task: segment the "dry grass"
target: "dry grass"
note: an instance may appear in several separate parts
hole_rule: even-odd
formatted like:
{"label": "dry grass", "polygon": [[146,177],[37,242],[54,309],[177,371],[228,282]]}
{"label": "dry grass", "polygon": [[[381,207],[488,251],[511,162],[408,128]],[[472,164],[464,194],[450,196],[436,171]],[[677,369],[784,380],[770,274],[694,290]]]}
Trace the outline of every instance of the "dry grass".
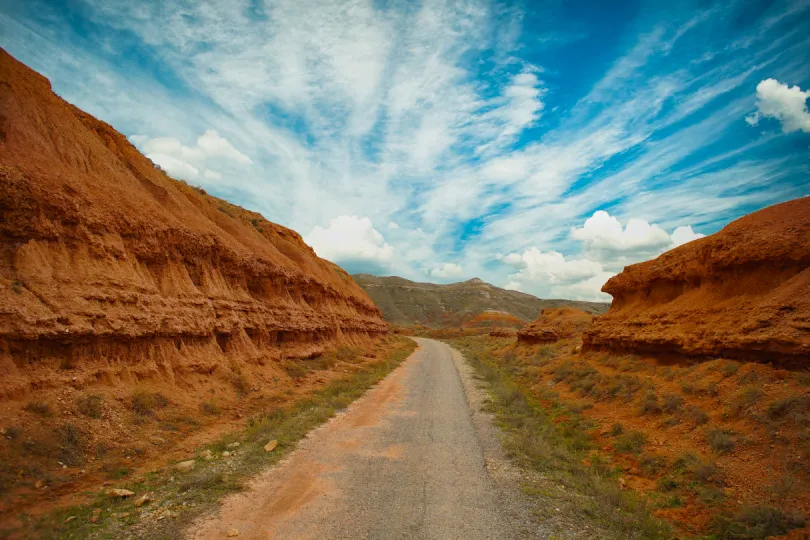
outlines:
{"label": "dry grass", "polygon": [[[551,391],[545,391],[543,404],[535,400],[518,381],[526,369],[536,369],[533,359],[524,365],[512,355],[505,354],[496,360],[477,338],[463,338],[451,341],[452,345],[462,351],[481,379],[486,382],[491,394],[490,408],[505,433],[505,447],[508,455],[523,468],[536,471],[564,488],[561,492],[546,483],[527,485],[523,490],[528,494],[540,498],[542,507],[566,506],[570,514],[567,523],[575,522],[589,527],[587,535],[621,538],[669,538],[669,528],[651,515],[647,503],[633,494],[619,489],[611,469],[593,450],[590,433],[594,426],[580,412],[581,408],[558,402]],[[595,370],[584,364],[568,362],[553,370],[553,379],[584,391],[589,387],[581,383],[594,375]],[[644,445],[644,436],[635,431],[624,435],[622,426],[615,426],[616,442],[628,441],[628,448],[639,452]],[[664,466],[659,457],[650,455],[647,466],[655,468]]]}
{"label": "dry grass", "polygon": [[90,418],[98,419],[102,417],[103,413],[104,396],[100,394],[92,394],[90,395],[82,395],[77,399],[76,406],[78,412]]}
{"label": "dry grass", "polygon": [[[58,510],[31,524],[29,531],[32,537],[51,539],[96,537],[101,538],[143,538],[148,539],[181,538],[185,527],[201,513],[212,510],[222,496],[240,489],[243,482],[286,456],[306,433],[330,418],[336,411],[344,408],[391,371],[414,350],[415,342],[403,338],[389,338],[389,354],[379,361],[354,372],[345,379],[334,381],[309,397],[285,408],[254,416],[243,431],[230,433],[207,447],[217,456],[231,443],[239,441],[238,454],[226,460],[220,459],[212,461],[197,460],[195,471],[177,481],[173,478],[176,474],[171,467],[149,474],[144,478],[130,478],[115,484],[140,494],[150,492],[155,502],[142,509],[135,509],[133,500],[111,499],[101,494],[89,505]],[[154,394],[139,392],[132,398],[133,408],[148,416],[165,402]],[[269,439],[277,439],[280,445],[270,455],[262,449]],[[95,525],[88,520],[94,509],[102,509],[101,519]],[[67,432],[65,440],[77,447],[81,437]],[[157,512],[163,512],[165,519],[157,520]],[[77,516],[74,520],[64,523],[67,516]],[[176,423],[181,419],[168,419]]]}

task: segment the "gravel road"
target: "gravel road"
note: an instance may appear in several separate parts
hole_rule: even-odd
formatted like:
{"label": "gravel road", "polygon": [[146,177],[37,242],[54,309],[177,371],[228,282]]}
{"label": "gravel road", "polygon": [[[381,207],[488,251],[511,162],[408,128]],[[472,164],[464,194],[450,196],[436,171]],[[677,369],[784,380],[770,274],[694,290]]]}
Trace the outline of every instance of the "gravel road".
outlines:
{"label": "gravel road", "polygon": [[246,491],[226,498],[218,513],[207,517],[190,530],[190,539],[226,538],[228,530],[236,529],[239,538],[398,539],[475,539],[542,538],[547,536],[530,523],[518,485],[519,475],[502,456],[497,432],[488,416],[478,410],[483,397],[462,357],[443,343],[416,337],[420,347],[409,359],[356,402],[323,426],[312,432],[287,459],[254,480]]}

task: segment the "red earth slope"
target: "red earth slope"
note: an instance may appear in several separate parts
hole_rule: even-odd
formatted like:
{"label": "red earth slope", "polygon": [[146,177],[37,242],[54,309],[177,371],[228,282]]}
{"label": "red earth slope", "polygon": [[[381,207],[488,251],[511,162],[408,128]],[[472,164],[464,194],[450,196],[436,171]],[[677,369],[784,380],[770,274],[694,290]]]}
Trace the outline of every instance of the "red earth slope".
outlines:
{"label": "red earth slope", "polygon": [[717,233],[676,248],[651,261],[629,266],[621,273],[608,281],[602,290],[612,295],[614,300],[608,313],[598,318],[583,336],[584,348],[621,350],[644,353],[673,353],[681,355],[711,357],[719,356],[805,366],[810,354],[810,198],[806,197],[763,209],[733,222]]}
{"label": "red earth slope", "polygon": [[49,81],[1,51],[0,58],[0,266],[0,398],[25,395],[33,388],[59,383],[51,377],[61,367],[80,367],[92,379],[159,378],[172,381],[179,372],[213,373],[222,363],[259,361],[315,354],[327,345],[351,344],[387,331],[375,305],[342,269],[317,257],[297,233],[166,176],[110,126],[68,104],[52,92]]}

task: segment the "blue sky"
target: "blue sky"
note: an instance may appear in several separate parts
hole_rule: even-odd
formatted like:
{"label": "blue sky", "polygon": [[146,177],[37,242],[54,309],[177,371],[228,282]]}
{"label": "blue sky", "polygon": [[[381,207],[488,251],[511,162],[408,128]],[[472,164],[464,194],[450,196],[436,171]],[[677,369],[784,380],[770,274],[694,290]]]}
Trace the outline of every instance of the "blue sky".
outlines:
{"label": "blue sky", "polygon": [[735,218],[768,205],[810,194],[810,1],[658,2],[549,1],[545,2],[330,0],[175,2],[0,0],[0,45],[50,79],[57,94],[111,124],[170,173],[299,231],[320,255],[355,271],[400,275],[422,281],[451,282],[474,277],[546,297],[610,299],[598,291],[606,279],[631,264],[718,229]]}

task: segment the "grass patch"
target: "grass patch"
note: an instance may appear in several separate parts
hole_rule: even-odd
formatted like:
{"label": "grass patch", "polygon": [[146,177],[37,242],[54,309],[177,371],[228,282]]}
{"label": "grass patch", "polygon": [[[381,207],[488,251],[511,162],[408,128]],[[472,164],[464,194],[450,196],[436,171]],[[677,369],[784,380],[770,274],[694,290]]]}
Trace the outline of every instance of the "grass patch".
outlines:
{"label": "grass patch", "polygon": [[[55,511],[30,524],[29,537],[49,539],[100,537],[105,538],[132,537],[130,526],[138,524],[138,538],[181,538],[185,527],[200,515],[212,509],[223,495],[239,490],[244,482],[287,455],[302,437],[356,399],[401,363],[417,347],[414,342],[405,338],[388,338],[392,351],[383,359],[351,374],[347,379],[334,381],[308,398],[288,407],[252,417],[244,431],[230,433],[207,447],[218,455],[233,442],[240,442],[237,455],[208,462],[198,458],[194,472],[180,476],[170,467],[141,479],[122,480],[114,486],[133,490],[138,495],[150,493],[154,501],[144,509],[148,512],[159,506],[167,511],[165,519],[138,519],[139,513],[145,511],[134,507],[135,497],[125,500],[111,499],[101,494],[92,504]],[[96,507],[104,510],[97,524],[90,523],[90,515]],[[263,446],[273,438],[279,443],[276,450],[268,455]],[[153,411],[155,407],[149,407],[150,398],[143,399],[145,411]],[[77,517],[65,524],[67,516]]]}
{"label": "grass patch", "polygon": [[774,507],[761,505],[744,507],[735,513],[717,516],[713,521],[711,529],[719,540],[733,540],[740,539],[763,540],[769,537],[783,535],[794,529],[803,527],[806,521],[805,516],[798,511],[787,511]]}
{"label": "grass patch", "polygon": [[157,409],[164,408],[169,404],[169,400],[161,393],[154,393],[143,391],[138,391],[132,395],[131,402],[131,408],[136,415],[143,416],[154,416]]}
{"label": "grass patch", "polygon": [[34,401],[28,403],[24,408],[25,411],[42,416],[48,417],[52,416],[52,411],[49,405],[43,402]]}
{"label": "grass patch", "polygon": [[724,454],[733,449],[736,443],[732,433],[726,430],[715,428],[711,428],[706,433],[706,439],[712,449],[719,454]]}
{"label": "grass patch", "polygon": [[646,435],[642,431],[632,430],[618,437],[614,445],[614,449],[619,452],[636,454],[640,453],[647,441]]}
{"label": "grass patch", "polygon": [[102,418],[104,398],[102,394],[93,394],[91,395],[86,395],[80,396],[77,400],[76,405],[78,412],[91,418],[98,419]]}
{"label": "grass patch", "polygon": [[[618,538],[669,538],[669,527],[651,515],[648,503],[634,493],[622,491],[607,471],[602,459],[590,454],[589,432],[593,427],[592,423],[556,400],[550,392],[546,391],[542,405],[519,382],[527,367],[511,362],[504,358],[494,359],[479,339],[473,338],[450,339],[452,345],[462,351],[481,379],[488,383],[491,397],[489,407],[505,434],[504,445],[508,456],[526,469],[537,471],[566,489],[559,497],[566,500],[575,499],[576,512],[581,514],[571,518],[585,521],[601,529],[608,529]],[[567,363],[554,370],[554,378],[559,382],[585,379],[588,375],[586,367]],[[525,490],[539,497],[556,497],[555,493],[540,487]]]}
{"label": "grass patch", "polygon": [[201,403],[201,409],[205,415],[210,415],[215,416],[220,414],[221,410],[217,404],[213,401],[208,401]]}

